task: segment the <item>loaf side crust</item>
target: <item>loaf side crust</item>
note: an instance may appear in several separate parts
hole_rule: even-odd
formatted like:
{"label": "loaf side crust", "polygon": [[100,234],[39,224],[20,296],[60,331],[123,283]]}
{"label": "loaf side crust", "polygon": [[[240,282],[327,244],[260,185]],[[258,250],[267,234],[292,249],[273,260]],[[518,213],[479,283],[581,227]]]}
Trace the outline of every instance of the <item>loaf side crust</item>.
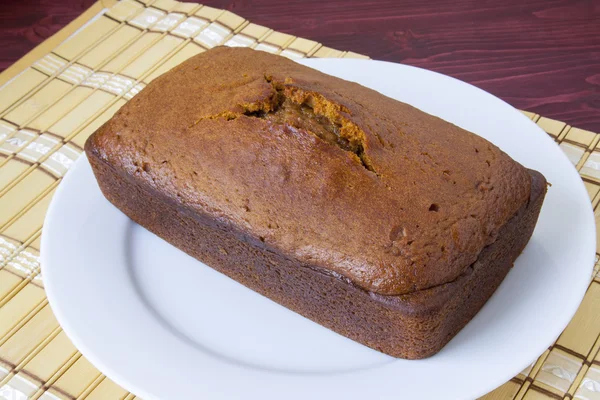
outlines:
{"label": "loaf side crust", "polygon": [[344,277],[315,265],[306,264],[268,248],[267,244],[243,232],[236,232],[211,217],[192,212],[153,187],[124,173],[89,151],[88,157],[100,187],[105,197],[134,221],[209,266],[276,302],[340,334],[374,349],[395,357],[418,359],[434,355],[476,314],[500,284],[527,243],[534,229],[546,190],[546,181],[542,175],[534,171],[529,171],[532,187],[530,198],[498,232],[498,239],[483,249],[477,260],[452,282],[404,295],[383,295],[363,289]]}

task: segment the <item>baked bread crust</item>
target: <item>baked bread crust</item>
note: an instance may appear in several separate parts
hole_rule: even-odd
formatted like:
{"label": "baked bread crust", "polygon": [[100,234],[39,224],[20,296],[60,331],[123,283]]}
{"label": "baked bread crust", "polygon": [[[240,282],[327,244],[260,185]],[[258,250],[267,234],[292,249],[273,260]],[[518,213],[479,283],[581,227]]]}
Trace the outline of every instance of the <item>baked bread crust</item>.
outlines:
{"label": "baked bread crust", "polygon": [[273,300],[337,332],[390,355],[407,358],[423,358],[436,352],[469,321],[495,290],[531,236],[545,194],[545,180],[539,173],[528,171],[486,140],[440,119],[354,83],[334,78],[280,57],[247,49],[215,48],[189,60],[153,81],[87,140],[86,151],[104,195],[131,218],[184,251]]}

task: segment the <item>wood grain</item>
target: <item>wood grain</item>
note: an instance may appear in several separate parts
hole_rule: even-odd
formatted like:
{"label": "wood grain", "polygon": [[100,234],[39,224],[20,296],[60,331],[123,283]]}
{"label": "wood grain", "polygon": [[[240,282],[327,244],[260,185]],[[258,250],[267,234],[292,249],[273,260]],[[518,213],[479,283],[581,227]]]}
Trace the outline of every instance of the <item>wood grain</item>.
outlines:
{"label": "wood grain", "polygon": [[[373,58],[403,63],[433,70],[464,80],[496,95],[518,108],[534,112],[600,133],[600,0],[433,0],[429,1],[415,0],[320,1],[310,0],[204,0],[204,4],[230,10],[256,23],[284,32],[318,41],[330,47],[366,54]],[[12,2],[0,8],[0,69],[5,68],[39,42],[76,16],[91,4],[93,0],[28,0],[23,2]]]}
{"label": "wood grain", "polygon": [[0,49],[0,70],[4,70],[34,47],[56,32],[92,5],[95,0],[23,0],[13,1],[9,0],[2,2],[0,9]]}

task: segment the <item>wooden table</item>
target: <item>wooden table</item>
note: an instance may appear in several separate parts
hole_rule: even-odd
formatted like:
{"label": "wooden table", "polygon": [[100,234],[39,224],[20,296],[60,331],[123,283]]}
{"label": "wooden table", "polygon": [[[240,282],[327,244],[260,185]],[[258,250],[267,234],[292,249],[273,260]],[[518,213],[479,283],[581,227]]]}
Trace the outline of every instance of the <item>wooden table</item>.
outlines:
{"label": "wooden table", "polygon": [[[600,132],[600,0],[498,0],[494,1],[474,0],[372,0],[368,1],[264,0],[205,0],[204,4],[230,10],[255,23],[320,42],[330,47],[365,54],[375,59],[394,61],[438,71],[476,85],[498,96],[518,108],[538,113],[584,129]],[[5,69],[28,51],[72,20],[92,4],[94,0],[26,0],[5,2],[0,9],[0,70]]]}

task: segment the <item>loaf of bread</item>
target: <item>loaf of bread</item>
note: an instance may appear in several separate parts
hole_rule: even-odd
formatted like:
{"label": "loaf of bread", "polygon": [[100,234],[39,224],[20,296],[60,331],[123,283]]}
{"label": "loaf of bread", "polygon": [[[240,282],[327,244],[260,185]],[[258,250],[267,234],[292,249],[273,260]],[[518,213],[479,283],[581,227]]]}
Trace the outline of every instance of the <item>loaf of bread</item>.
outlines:
{"label": "loaf of bread", "polygon": [[391,356],[413,359],[428,357],[440,350],[479,310],[501,282],[532,235],[546,190],[546,181],[540,173],[528,170],[483,138],[363,86],[332,77],[279,56],[242,48],[217,48],[195,56],[150,83],[91,136],[84,147],[104,196],[127,216],[190,255],[274,301],[338,333]]}

